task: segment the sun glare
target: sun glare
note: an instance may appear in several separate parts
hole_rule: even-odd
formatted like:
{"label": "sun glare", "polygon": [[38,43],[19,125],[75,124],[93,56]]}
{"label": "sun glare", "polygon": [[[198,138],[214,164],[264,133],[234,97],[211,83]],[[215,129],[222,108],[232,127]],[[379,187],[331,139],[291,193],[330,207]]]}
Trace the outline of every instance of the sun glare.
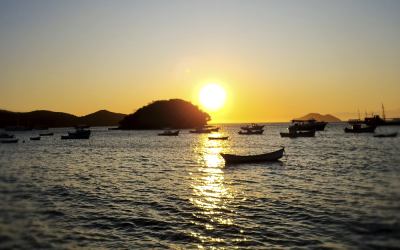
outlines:
{"label": "sun glare", "polygon": [[201,88],[201,89],[198,94],[198,98],[202,106],[208,111],[217,111],[221,109],[224,105],[226,101],[227,97],[226,91],[223,87],[219,85],[214,83],[210,83]]}

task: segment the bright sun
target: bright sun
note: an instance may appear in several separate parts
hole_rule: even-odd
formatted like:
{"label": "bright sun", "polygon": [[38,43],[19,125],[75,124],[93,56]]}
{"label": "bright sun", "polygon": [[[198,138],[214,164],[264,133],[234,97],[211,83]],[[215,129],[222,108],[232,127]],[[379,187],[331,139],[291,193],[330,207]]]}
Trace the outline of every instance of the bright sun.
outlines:
{"label": "bright sun", "polygon": [[226,101],[227,97],[227,95],[225,89],[219,85],[214,83],[210,83],[201,88],[201,89],[198,94],[198,98],[202,106],[208,111],[217,111],[221,109],[224,105]]}

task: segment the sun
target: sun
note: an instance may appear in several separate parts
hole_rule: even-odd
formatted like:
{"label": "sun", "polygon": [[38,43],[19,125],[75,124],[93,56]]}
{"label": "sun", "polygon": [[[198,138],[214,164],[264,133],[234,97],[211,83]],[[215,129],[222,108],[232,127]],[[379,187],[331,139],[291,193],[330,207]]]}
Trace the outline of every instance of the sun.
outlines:
{"label": "sun", "polygon": [[227,93],[223,87],[219,85],[214,83],[210,83],[201,88],[201,89],[198,94],[198,98],[202,106],[208,111],[212,111],[212,112],[220,110],[224,105],[225,105],[227,97]]}

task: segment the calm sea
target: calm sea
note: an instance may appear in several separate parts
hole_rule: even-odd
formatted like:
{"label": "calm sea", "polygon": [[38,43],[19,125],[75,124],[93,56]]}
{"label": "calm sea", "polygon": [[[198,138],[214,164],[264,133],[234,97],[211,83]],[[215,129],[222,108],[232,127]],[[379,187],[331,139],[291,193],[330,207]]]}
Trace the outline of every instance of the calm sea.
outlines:
{"label": "calm sea", "polygon": [[[346,134],[343,130],[348,123],[332,123],[313,138],[280,138],[279,132],[284,132],[289,123],[283,124],[266,124],[264,135],[238,135],[240,125],[223,125],[220,134],[230,136],[229,141],[208,141],[208,135],[191,133],[183,129],[178,137],[161,137],[156,135],[163,131],[110,131],[105,128],[93,128],[90,140],[61,140],[59,136],[67,134],[68,128],[50,129],[56,134],[52,137],[44,137],[39,141],[30,141],[28,137],[37,135],[38,131],[13,132],[21,141],[17,144],[0,144],[0,249],[400,249],[400,138],[375,138],[370,134]],[[282,145],[286,148],[286,157],[277,162],[227,165],[218,153],[257,154],[278,150]],[[377,128],[378,133],[400,132],[400,126]]]}

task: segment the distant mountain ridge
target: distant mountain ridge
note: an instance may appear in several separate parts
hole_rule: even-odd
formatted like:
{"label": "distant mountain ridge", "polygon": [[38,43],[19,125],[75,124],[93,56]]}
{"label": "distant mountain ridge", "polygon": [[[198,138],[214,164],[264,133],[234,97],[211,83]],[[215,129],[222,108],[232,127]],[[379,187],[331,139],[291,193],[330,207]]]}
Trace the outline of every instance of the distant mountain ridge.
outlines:
{"label": "distant mountain ridge", "polygon": [[75,126],[79,124],[86,124],[90,126],[118,126],[120,121],[124,119],[126,114],[115,113],[105,110],[101,110],[91,114],[84,116],[80,117],[66,113],[59,112],[55,112],[43,110],[39,110],[30,112],[13,112],[4,110],[0,110],[0,127],[11,126],[23,126],[33,128],[37,126],[58,127],[71,127]]}
{"label": "distant mountain ridge", "polygon": [[333,122],[338,122],[342,121],[340,119],[329,114],[325,115],[322,115],[318,113],[310,113],[302,117],[298,118],[294,118],[294,120],[307,120],[312,118],[318,121]]}

